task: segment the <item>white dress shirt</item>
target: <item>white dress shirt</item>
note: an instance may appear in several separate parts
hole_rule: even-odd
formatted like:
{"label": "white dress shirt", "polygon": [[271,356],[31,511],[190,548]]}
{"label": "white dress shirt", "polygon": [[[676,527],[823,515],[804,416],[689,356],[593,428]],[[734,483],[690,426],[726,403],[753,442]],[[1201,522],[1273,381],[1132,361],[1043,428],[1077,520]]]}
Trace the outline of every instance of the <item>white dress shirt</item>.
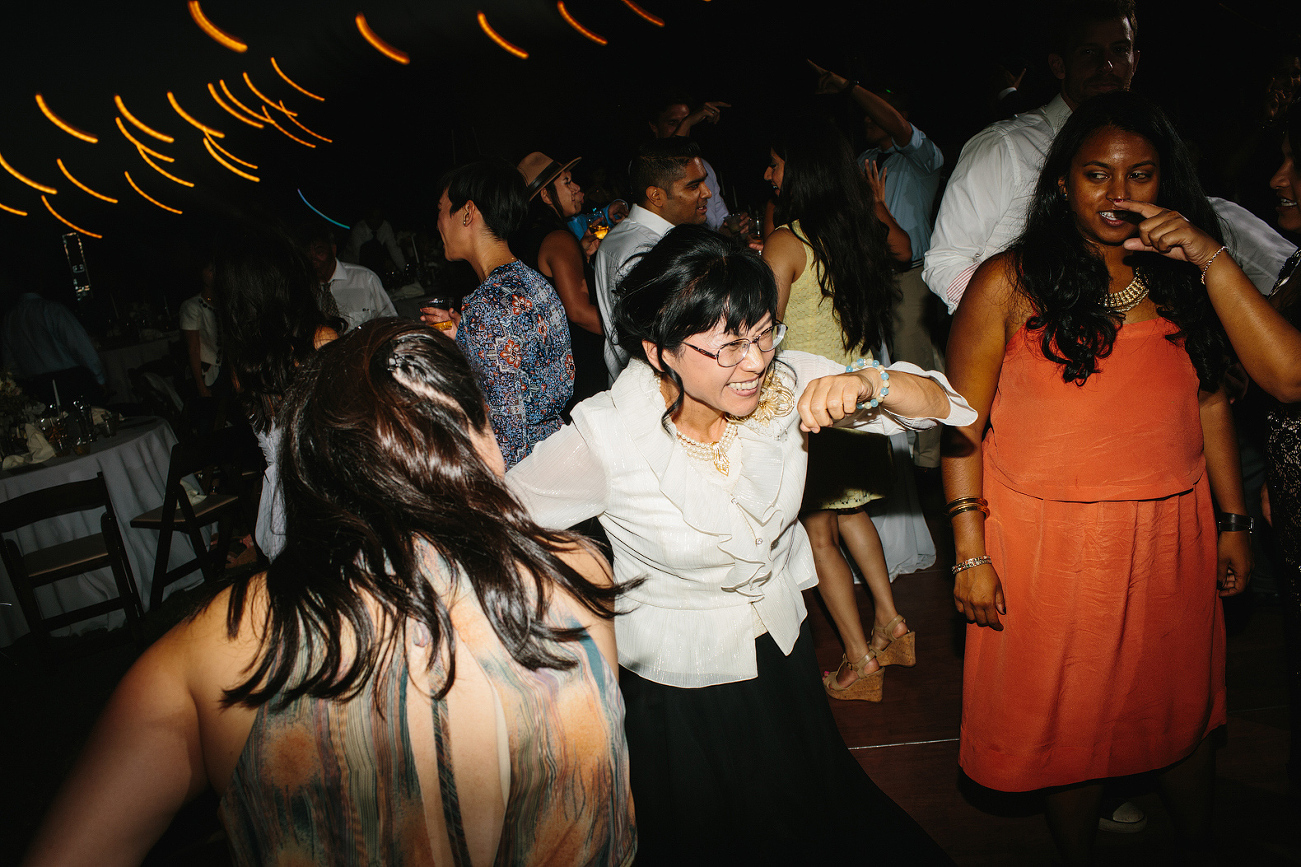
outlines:
{"label": "white dress shirt", "polygon": [[219,333],[215,309],[200,294],[191,297],[182,303],[179,312],[179,327],[181,331],[198,331],[200,343],[200,362],[209,366],[203,373],[205,386],[212,386],[220,372],[220,360]]}
{"label": "white dress shirt", "polygon": [[[754,420],[741,424],[728,456],[742,467],[730,485],[711,465],[694,460],[660,422],[665,406],[656,375],[646,363],[634,359],[611,389],[577,405],[571,423],[544,441],[506,476],[509,485],[541,527],[564,528],[598,515],[613,547],[615,580],[646,579],[621,599],[615,625],[620,664],[644,678],[669,686],[695,688],[750,679],[757,675],[754,638],[766,630],[785,654],[791,652],[806,612],[799,592],[817,584],[810,541],[798,520],[807,466],[807,453],[796,410],[762,425]],[[944,387],[952,404],[947,419],[905,420],[879,410],[865,410],[849,422],[857,428],[884,433],[932,427],[938,421],[954,425],[971,424],[976,414],[941,375],[899,362],[890,368],[931,377]],[[842,365],[812,354],[782,351],[778,370],[796,397],[813,378],[844,372]]]}
{"label": "white dress shirt", "polygon": [[635,263],[634,255],[652,248],[663,235],[672,229],[673,225],[658,215],[638,205],[633,205],[627,217],[611,229],[599,246],[594,265],[596,295],[605,338],[604,354],[609,374],[609,382],[613,384],[628,361],[628,354],[618,346],[614,325],[614,291],[619,281]]}
{"label": "white dress shirt", "polygon": [[336,267],[329,282],[329,289],[336,302],[340,314],[347,322],[347,329],[350,330],[371,319],[397,315],[395,308],[377,275],[367,268],[336,260]]}
{"label": "white dress shirt", "polygon": [[[1046,106],[991,125],[969,140],[963,149],[940,204],[930,248],[925,257],[923,278],[932,292],[944,300],[951,314],[956,309],[971,277],[984,260],[1008,247],[1021,234],[1038,179],[1054,138],[1072,113],[1060,94]],[[1266,224],[1233,202],[1212,197],[1209,201],[1216,210],[1229,251],[1261,292],[1268,292],[1293,246]]]}
{"label": "white dress shirt", "polygon": [[950,312],[955,310],[975,269],[981,262],[1010,245],[1022,232],[1031,197],[1052,142],[1072,112],[1060,94],[1047,105],[986,127],[964,145],[939,207],[929,249],[925,254],[923,277],[930,290],[944,300]]}

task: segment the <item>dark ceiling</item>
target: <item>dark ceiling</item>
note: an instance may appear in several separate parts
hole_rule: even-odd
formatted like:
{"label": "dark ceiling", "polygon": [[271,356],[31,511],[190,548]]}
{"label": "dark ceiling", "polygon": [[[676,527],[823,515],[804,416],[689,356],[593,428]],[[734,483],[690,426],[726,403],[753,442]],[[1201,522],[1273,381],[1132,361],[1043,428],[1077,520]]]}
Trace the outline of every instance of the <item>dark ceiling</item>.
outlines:
{"label": "dark ceiling", "polygon": [[[554,0],[323,0],[202,0],[202,10],[213,23],[249,45],[242,54],[221,46],[197,27],[184,0],[11,3],[0,16],[0,153],[18,172],[59,191],[48,203],[70,221],[105,238],[86,241],[89,259],[106,263],[118,284],[161,279],[176,262],[175,243],[196,244],[230,218],[298,219],[309,215],[298,191],[326,214],[349,224],[369,201],[383,204],[400,226],[429,222],[437,177],[453,163],[487,153],[517,160],[532,149],[616,169],[644,131],[643,108],[654,93],[674,90],[733,103],[720,124],[696,134],[738,205],[763,196],[764,125],[813,85],[802,58],[810,57],[872,80],[906,83],[913,97],[913,117],[954,159],[962,141],[980,122],[993,65],[1028,65],[1027,86],[1049,95],[1054,85],[1043,64],[1042,2],[940,4],[813,0],[757,3],[738,0],[636,0],[664,26],[648,24],[622,0],[565,0],[570,15],[609,42],[595,45],[564,22]],[[1233,4],[1149,1],[1140,5],[1141,68],[1135,85],[1194,114],[1242,84],[1241,73],[1267,34],[1299,29],[1295,4],[1256,0]],[[0,204],[29,213],[25,218],[0,211],[0,257],[16,256],[67,231],[47,210],[38,192],[0,171]],[[255,129],[224,113],[206,89],[221,80],[249,107],[261,107],[241,78],[245,71],[263,94],[283,102],[304,126],[334,141],[318,141],[272,110],[285,129],[319,146],[309,149],[270,127]],[[141,121],[176,138],[168,145],[126,128],[172,161],[158,166],[195,186],[182,187],[151,168],[115,126],[115,94]],[[166,100],[168,90],[199,121],[225,134],[217,141],[233,155],[257,166],[255,184],[226,171],[204,148],[203,134],[180,118]],[[353,20],[360,11],[378,35],[411,56],[409,66],[387,59],[363,40]],[[39,92],[63,120],[98,137],[94,145],[75,139],[41,116],[34,97]],[[491,43],[476,20],[480,11],[502,36],[530,53],[525,60]],[[272,55],[291,78],[326,99],[314,102],[279,78],[268,62]],[[77,189],[57,167],[56,158],[82,183],[119,201],[109,204]],[[183,214],[160,210],[128,186],[125,170],[147,194]]]}

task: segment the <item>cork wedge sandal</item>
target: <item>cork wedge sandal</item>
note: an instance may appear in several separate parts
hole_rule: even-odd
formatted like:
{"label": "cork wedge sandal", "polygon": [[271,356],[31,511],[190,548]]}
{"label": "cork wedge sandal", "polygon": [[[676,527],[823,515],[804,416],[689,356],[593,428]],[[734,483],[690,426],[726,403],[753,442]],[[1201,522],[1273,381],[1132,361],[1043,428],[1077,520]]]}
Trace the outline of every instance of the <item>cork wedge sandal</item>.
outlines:
{"label": "cork wedge sandal", "polygon": [[[884,670],[880,668],[865,674],[863,670],[877,654],[870,648],[868,652],[858,663],[850,663],[846,656],[842,656],[842,662],[835,672],[827,672],[823,679],[824,689],[829,696],[835,699],[880,702],[882,698]],[[858,679],[845,688],[836,687],[836,678],[845,666],[849,666],[858,675]]]}
{"label": "cork wedge sandal", "polygon": [[875,650],[875,655],[879,663],[883,667],[890,665],[898,665],[909,667],[916,665],[915,640],[915,632],[910,630],[906,634],[896,637],[892,634],[897,625],[904,622],[902,615],[897,615],[883,627],[875,627],[873,632],[888,642],[885,647]]}

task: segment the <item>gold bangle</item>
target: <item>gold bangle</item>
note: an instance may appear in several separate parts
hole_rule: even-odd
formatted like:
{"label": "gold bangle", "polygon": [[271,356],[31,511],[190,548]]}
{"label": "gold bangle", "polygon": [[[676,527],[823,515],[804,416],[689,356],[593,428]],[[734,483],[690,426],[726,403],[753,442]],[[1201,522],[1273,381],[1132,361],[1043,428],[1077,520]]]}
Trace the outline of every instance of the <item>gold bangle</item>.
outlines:
{"label": "gold bangle", "polygon": [[951,509],[957,506],[972,503],[976,503],[986,507],[989,504],[985,498],[977,496],[969,496],[955,499],[946,504],[946,509]]}
{"label": "gold bangle", "polygon": [[948,512],[948,516],[951,519],[962,513],[969,511],[979,511],[987,517],[990,513],[989,507],[974,503],[963,505],[952,509]]}

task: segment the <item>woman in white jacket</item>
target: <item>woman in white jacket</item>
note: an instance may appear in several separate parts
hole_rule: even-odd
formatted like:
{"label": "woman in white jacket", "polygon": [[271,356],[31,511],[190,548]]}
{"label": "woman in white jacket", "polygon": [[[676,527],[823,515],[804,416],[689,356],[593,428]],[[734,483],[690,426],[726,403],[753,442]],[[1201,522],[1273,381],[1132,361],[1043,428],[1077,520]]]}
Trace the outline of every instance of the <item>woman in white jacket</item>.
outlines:
{"label": "woman in white jacket", "polygon": [[507,476],[512,488],[542,526],[567,527],[597,515],[610,538],[618,581],[643,583],[628,593],[616,622],[641,862],[748,862],[845,855],[844,835],[867,820],[876,825],[871,852],[925,864],[948,861],[920,827],[873,785],[841,741],[822,690],[800,591],[817,583],[810,546],[797,520],[807,464],[800,428],[813,431],[839,420],[879,432],[971,422],[973,412],[942,376],[904,363],[846,373],[842,365],[804,353],[776,354],[785,329],[775,316],[777,293],[772,273],[757,255],[699,227],[681,226],[666,235],[621,282],[615,316],[619,341],[634,359],[612,388],[575,408],[572,423],[545,441]]}

